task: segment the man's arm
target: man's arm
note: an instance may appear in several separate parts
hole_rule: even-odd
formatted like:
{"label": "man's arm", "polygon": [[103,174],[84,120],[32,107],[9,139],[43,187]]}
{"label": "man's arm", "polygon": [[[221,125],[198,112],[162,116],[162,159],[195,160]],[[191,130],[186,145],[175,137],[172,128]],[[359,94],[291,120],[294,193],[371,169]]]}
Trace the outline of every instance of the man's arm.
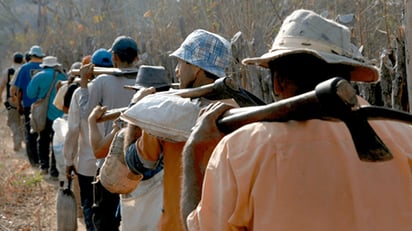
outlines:
{"label": "man's arm", "polygon": [[89,131],[89,135],[90,143],[91,145],[96,158],[100,159],[106,157],[109,151],[111,143],[115,135],[120,129],[119,127],[114,125],[112,131],[104,137],[103,136],[99,129],[97,122],[98,119],[106,112],[107,108],[105,107],[100,106],[96,106],[90,114],[88,118]]}
{"label": "man's arm", "polygon": [[0,102],[3,102],[3,92],[6,87],[8,80],[8,68],[5,72],[4,70],[0,78]]}
{"label": "man's arm", "polygon": [[80,114],[78,106],[76,91],[73,95],[73,100],[71,101],[68,113],[68,130],[66,135],[64,144],[63,153],[65,158],[66,168],[66,178],[71,180],[72,172],[76,173],[76,170],[74,166],[74,162],[77,152],[78,146],[78,142],[80,130]]}
{"label": "man's arm", "polygon": [[186,221],[187,216],[195,209],[201,198],[202,185],[205,169],[211,154],[217,144],[224,135],[217,127],[216,124],[217,119],[226,111],[231,108],[231,106],[218,102],[219,103],[211,104],[202,112],[200,117],[183,149],[183,183],[182,187],[181,210],[182,208],[181,214],[183,221]]}
{"label": "man's arm", "polygon": [[87,117],[88,116],[90,111],[94,106],[89,97],[90,95],[88,84],[90,80],[93,76],[93,72],[94,64],[88,64],[81,67],[79,73],[80,71],[80,75],[81,79],[79,83],[80,85],[80,90],[79,104],[81,116]]}

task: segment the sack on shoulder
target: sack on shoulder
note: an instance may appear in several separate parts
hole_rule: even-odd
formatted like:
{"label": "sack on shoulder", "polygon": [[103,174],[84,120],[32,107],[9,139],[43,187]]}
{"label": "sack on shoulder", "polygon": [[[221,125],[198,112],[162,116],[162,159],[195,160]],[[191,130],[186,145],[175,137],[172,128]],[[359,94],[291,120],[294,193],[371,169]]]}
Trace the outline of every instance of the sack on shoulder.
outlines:
{"label": "sack on shoulder", "polygon": [[48,105],[48,101],[44,99],[40,99],[31,105],[30,124],[32,131],[37,132],[39,133],[45,129],[46,122],[47,116]]}

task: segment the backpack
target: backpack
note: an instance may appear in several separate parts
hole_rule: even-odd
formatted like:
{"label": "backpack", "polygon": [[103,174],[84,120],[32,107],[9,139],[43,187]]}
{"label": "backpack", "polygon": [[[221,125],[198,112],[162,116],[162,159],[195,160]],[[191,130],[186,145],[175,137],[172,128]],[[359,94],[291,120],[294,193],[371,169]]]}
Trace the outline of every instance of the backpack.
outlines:
{"label": "backpack", "polygon": [[4,102],[4,106],[5,106],[7,110],[14,109],[16,109],[16,107],[10,104],[8,100],[9,99],[11,95],[10,94],[10,88],[11,86],[10,81],[15,72],[14,68],[10,68],[6,71],[8,72],[7,74],[8,78],[6,88],[6,100]]}

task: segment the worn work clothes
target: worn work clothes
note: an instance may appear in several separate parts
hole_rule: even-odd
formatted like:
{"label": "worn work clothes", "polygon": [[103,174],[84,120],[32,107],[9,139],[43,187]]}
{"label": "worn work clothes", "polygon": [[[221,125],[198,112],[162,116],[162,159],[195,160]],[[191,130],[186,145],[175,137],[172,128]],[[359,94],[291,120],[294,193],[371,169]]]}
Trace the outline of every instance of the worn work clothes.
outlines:
{"label": "worn work clothes", "polygon": [[214,150],[206,171],[202,193],[202,199],[196,210],[189,215],[187,222],[190,230],[304,230],[308,231],[331,230],[353,231],[376,230],[412,230],[412,175],[407,156],[412,157],[412,144],[409,139],[412,135],[412,128],[408,125],[392,122],[370,122],[394,156],[393,160],[382,162],[364,162],[359,159],[347,128],[342,122],[329,122],[318,120],[311,120],[302,122],[292,121],[285,123],[256,123],[245,126],[224,138]]}
{"label": "worn work clothes", "polygon": [[78,87],[73,94],[71,102],[68,113],[68,131],[65,138],[64,149],[64,154],[67,167],[68,166],[75,166],[78,173],[85,176],[95,176],[97,168],[96,165],[96,158],[93,152],[90,142],[89,136],[88,119],[87,117],[82,117],[80,113],[79,102],[80,92]]}
{"label": "worn work clothes", "polygon": [[[148,171],[155,168],[163,156],[164,166],[164,178],[163,208],[163,212],[160,223],[160,230],[173,230],[175,231],[184,230],[183,223],[180,214],[181,176],[182,172],[182,157],[181,153],[185,142],[174,143],[161,140],[143,131],[142,135],[137,142],[137,152],[126,152],[126,164],[132,169],[139,169],[139,167],[133,165],[137,162],[131,160],[138,158],[142,163],[144,167],[148,169]],[[138,155],[132,157],[128,155]]]}
{"label": "worn work clothes", "polygon": [[[98,105],[106,106],[108,110],[127,106],[135,92],[124,88],[124,85],[134,85],[135,81],[135,75],[121,76],[116,76],[104,74],[98,76],[89,83],[87,88],[79,88],[79,94],[78,103],[80,111],[80,117],[88,118],[91,111]],[[120,215],[118,212],[119,202],[120,198],[118,194],[111,193],[103,187],[101,183],[99,182],[94,185],[94,193],[95,197],[94,216],[93,220],[94,224],[98,230],[108,230],[112,231],[117,230],[120,224]],[[102,123],[98,123],[100,135],[104,137],[111,132],[113,121],[109,121]],[[97,160],[98,169],[104,164],[104,158]]]}
{"label": "worn work clothes", "polygon": [[32,103],[36,102],[36,98],[32,98],[28,97],[27,92],[27,85],[28,87],[30,81],[36,73],[40,71],[42,69],[40,66],[41,62],[29,62],[24,64],[23,64],[18,72],[15,80],[14,85],[22,91],[22,103],[23,107],[30,107]]}
{"label": "worn work clothes", "polygon": [[[88,118],[91,111],[98,105],[106,106],[107,110],[129,106],[128,105],[135,92],[124,88],[125,85],[134,85],[135,81],[135,75],[123,76],[117,76],[102,74],[97,77],[90,82],[87,88],[80,88],[79,104],[80,112],[80,116]],[[101,133],[103,137],[110,133],[112,129],[113,121],[105,121],[107,122],[97,124]],[[103,163],[103,160],[98,160],[98,167],[101,167]]]}
{"label": "worn work clothes", "polygon": [[55,97],[57,92],[56,86],[58,81],[62,81],[67,80],[67,76],[61,72],[57,72],[56,78],[53,86],[50,85],[53,83],[53,78],[55,70],[52,68],[47,67],[35,75],[29,83],[27,87],[27,97],[34,99],[42,99],[46,97],[50,87],[53,87],[51,92],[48,105],[47,118],[53,121],[57,118],[63,116],[64,112],[56,107],[53,103]]}

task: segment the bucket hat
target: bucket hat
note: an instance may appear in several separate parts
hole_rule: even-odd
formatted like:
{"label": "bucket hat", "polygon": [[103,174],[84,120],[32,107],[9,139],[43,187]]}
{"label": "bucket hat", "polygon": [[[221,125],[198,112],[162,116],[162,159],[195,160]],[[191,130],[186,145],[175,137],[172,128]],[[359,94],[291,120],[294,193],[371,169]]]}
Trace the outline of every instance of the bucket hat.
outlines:
{"label": "bucket hat", "polygon": [[45,67],[54,67],[59,66],[60,68],[61,64],[59,62],[58,64],[57,57],[51,56],[47,56],[45,57],[44,57],[41,64],[40,63],[40,67],[44,68]]}
{"label": "bucket hat", "polygon": [[95,66],[104,67],[113,67],[112,58],[112,53],[107,50],[103,48],[99,48],[101,49],[98,49],[92,54],[91,61]]}
{"label": "bucket hat", "polygon": [[229,64],[232,58],[231,47],[230,43],[224,38],[219,35],[200,29],[198,29],[189,34],[178,49],[171,53],[170,56],[179,58],[187,62],[215,75],[219,77],[225,77],[225,69]]}
{"label": "bucket hat", "polygon": [[292,54],[305,53],[310,54],[330,64],[340,64],[354,67],[351,73],[351,81],[357,81],[370,82],[379,80],[379,74],[378,69],[369,62],[351,42],[351,32],[347,27],[325,18],[311,11],[302,9],[295,11],[285,19],[277,35],[274,40],[272,47],[268,52],[259,57],[247,58],[242,61],[243,64],[253,64],[268,68],[270,61]]}
{"label": "bucket hat", "polygon": [[171,83],[168,77],[167,77],[165,68],[162,66],[157,66],[141,65],[139,68],[138,73],[136,78],[136,82],[134,86],[128,86],[131,88],[138,90],[141,88],[146,88],[150,87],[161,88],[170,87]]}
{"label": "bucket hat", "polygon": [[35,56],[40,58],[45,57],[45,54],[43,52],[41,47],[37,45],[35,45],[31,47],[29,51],[29,55]]}

